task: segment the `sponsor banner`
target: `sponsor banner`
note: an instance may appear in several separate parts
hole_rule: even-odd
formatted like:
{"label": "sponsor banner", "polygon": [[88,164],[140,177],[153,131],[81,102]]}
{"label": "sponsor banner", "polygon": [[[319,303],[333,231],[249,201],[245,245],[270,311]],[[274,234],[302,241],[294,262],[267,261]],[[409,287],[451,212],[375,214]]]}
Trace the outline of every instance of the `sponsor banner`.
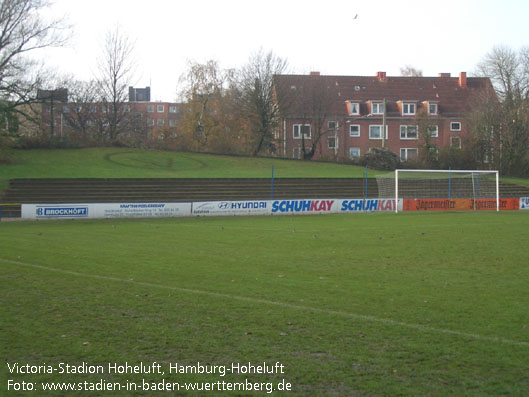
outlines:
{"label": "sponsor banner", "polygon": [[197,216],[209,216],[244,215],[269,215],[272,213],[271,206],[272,201],[262,200],[258,200],[256,201],[223,201],[201,202],[194,202],[192,205],[192,210],[191,214]]}
{"label": "sponsor banner", "polygon": [[529,210],[529,197],[521,197],[519,201],[519,209],[522,210]]}
{"label": "sponsor banner", "polygon": [[[405,199],[403,209],[405,211],[440,211],[463,210],[496,210],[496,199],[429,199]],[[520,204],[519,199],[500,199],[500,210],[517,210]]]}
{"label": "sponsor banner", "polygon": [[[365,211],[369,212],[380,211],[395,211],[395,199],[354,199],[352,200],[341,200],[341,206],[340,210],[343,212],[358,212]],[[403,204],[403,200],[399,198],[398,203],[398,210],[402,212]]]}
{"label": "sponsor banner", "polygon": [[[381,211],[395,211],[395,199],[309,199],[305,200],[277,200],[272,202],[272,214],[313,214],[336,213],[363,212],[366,211],[370,212]],[[402,201],[400,198],[398,202],[399,210],[402,210]]]}
{"label": "sponsor banner", "polygon": [[21,208],[22,212],[21,217],[24,219],[71,219],[94,218],[113,218],[136,217],[168,217],[189,216],[191,212],[191,203],[88,203],[86,204],[22,204]]}
{"label": "sponsor banner", "polygon": [[[201,216],[246,215],[281,215],[304,214],[318,214],[341,213],[370,211],[395,211],[395,199],[300,199],[296,200],[292,200],[274,200],[252,201],[229,201],[197,202],[193,203],[192,210],[192,215]],[[399,210],[402,210],[402,200],[399,200]]]}

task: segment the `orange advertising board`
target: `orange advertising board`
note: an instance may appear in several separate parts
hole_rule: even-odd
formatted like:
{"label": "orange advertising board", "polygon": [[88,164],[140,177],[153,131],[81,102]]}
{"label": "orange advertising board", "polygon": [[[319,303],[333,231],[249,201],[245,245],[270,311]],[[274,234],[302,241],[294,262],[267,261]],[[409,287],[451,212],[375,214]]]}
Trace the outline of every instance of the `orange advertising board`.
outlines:
{"label": "orange advertising board", "polygon": [[[442,211],[465,210],[496,210],[496,199],[429,199],[405,199],[403,205],[403,211]],[[519,199],[508,198],[510,199],[500,199],[500,210],[515,210],[519,209]]]}

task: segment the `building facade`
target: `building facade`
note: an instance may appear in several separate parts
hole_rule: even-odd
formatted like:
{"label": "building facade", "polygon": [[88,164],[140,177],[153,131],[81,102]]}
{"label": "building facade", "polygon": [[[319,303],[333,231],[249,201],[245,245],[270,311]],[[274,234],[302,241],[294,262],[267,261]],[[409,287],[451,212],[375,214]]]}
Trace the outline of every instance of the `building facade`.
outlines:
{"label": "building facade", "polygon": [[493,91],[489,78],[469,78],[464,71],[457,78],[443,72],[437,77],[388,77],[385,72],[379,72],[374,76],[323,76],[314,71],[309,75],[275,75],[275,81],[281,118],[276,136],[281,156],[292,158],[303,158],[303,152],[313,154],[312,159],[332,159],[341,160],[358,158],[374,147],[385,147],[399,155],[402,161],[416,158],[425,147],[432,152],[444,147],[461,148],[467,131],[465,116],[475,97]]}

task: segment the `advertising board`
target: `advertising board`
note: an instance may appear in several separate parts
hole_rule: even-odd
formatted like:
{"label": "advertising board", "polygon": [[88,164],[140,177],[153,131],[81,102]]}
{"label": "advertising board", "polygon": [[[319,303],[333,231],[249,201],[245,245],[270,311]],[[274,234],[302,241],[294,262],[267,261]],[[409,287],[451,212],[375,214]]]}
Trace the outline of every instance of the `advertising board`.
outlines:
{"label": "advertising board", "polygon": [[192,209],[190,215],[199,216],[214,216],[257,215],[269,215],[272,213],[271,208],[271,201],[261,200],[255,201],[222,201],[200,202],[192,202]]}
{"label": "advertising board", "polygon": [[78,203],[76,204],[22,204],[21,209],[21,217],[24,219],[66,219],[111,218],[138,217],[170,217],[189,216],[191,212],[191,203],[85,203]]}
{"label": "advertising board", "polygon": [[[496,199],[411,199],[405,199],[403,209],[405,211],[441,211],[464,210],[496,210]],[[519,199],[500,199],[499,210],[517,210],[520,204]]]}

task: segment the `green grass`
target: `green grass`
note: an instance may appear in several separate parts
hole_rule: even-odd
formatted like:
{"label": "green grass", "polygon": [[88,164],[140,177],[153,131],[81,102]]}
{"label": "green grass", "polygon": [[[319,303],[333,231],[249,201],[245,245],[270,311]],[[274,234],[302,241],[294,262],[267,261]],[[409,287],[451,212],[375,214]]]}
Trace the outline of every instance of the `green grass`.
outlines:
{"label": "green grass", "polygon": [[2,363],[0,390],[5,394],[8,379],[39,383],[44,381],[125,380],[238,382],[251,381],[291,382],[294,395],[529,395],[529,258],[528,241],[529,212],[466,213],[376,214],[301,216],[22,222],[0,222],[0,350],[5,363],[89,364],[159,362],[168,371],[168,363],[230,365],[234,363],[282,362],[284,375],[113,375],[10,374]]}
{"label": "green grass", "polygon": [[0,191],[8,179],[16,178],[185,178],[215,178],[219,177],[232,178],[270,178],[273,165],[275,177],[362,177],[365,168],[341,164],[308,162],[291,160],[228,156],[123,148],[90,148],[92,149],[58,150],[12,150],[10,164],[0,164]]}

